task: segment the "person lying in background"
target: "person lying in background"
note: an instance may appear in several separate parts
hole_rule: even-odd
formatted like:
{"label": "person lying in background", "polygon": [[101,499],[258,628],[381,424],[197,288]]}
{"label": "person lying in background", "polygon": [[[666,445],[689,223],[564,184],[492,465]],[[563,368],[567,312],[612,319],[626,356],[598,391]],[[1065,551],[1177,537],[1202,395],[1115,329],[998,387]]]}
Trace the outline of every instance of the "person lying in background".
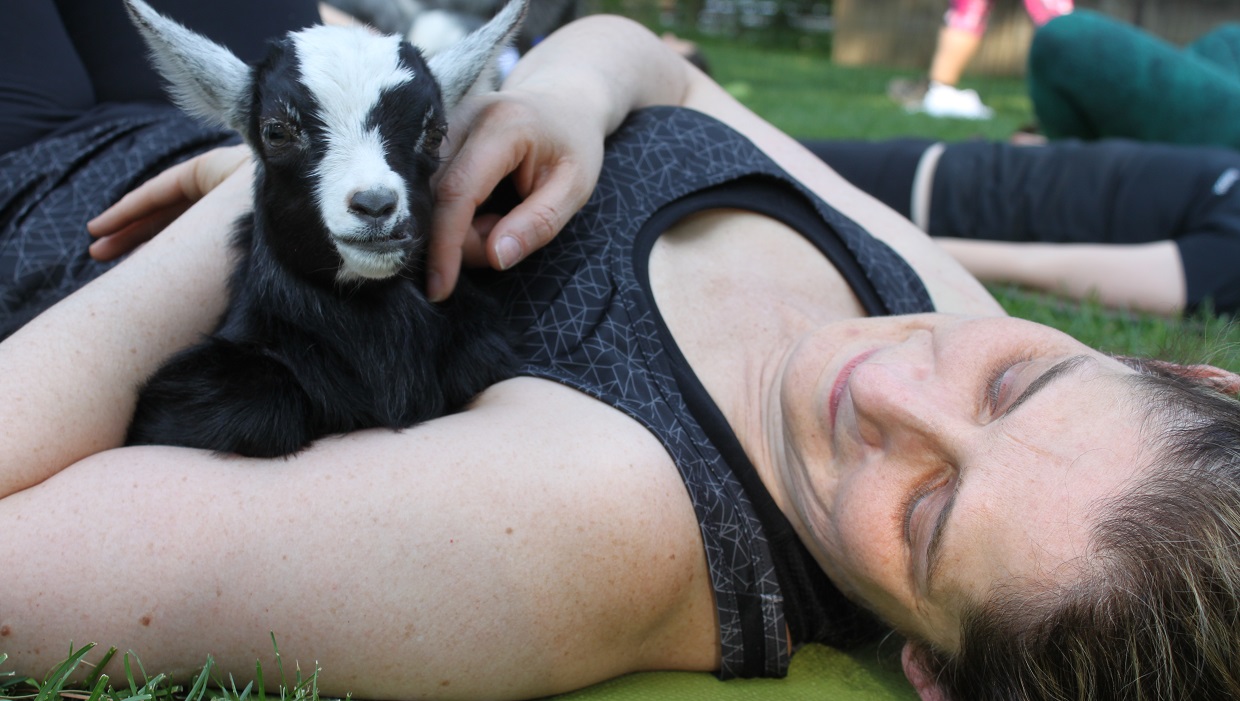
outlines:
{"label": "person lying in background", "polygon": [[1171,43],[1145,29],[1100,12],[1083,10],[1051,19],[1036,31],[1030,47],[1026,78],[1030,100],[1041,131],[1051,140],[1124,138],[1142,141],[1240,148],[1240,23],[1222,23],[1183,47]]}
{"label": "person lying in background", "polygon": [[898,139],[889,141],[817,141],[804,144],[845,178],[916,223],[983,282],[1013,283],[1082,300],[1095,295],[1102,304],[1163,314],[1192,313],[1209,303],[1215,311],[1231,314],[1240,303],[1240,192],[1240,153],[1226,148],[1161,144],[1112,139],[1090,142],[1070,140],[1030,146],[980,141],[941,143],[926,139]]}

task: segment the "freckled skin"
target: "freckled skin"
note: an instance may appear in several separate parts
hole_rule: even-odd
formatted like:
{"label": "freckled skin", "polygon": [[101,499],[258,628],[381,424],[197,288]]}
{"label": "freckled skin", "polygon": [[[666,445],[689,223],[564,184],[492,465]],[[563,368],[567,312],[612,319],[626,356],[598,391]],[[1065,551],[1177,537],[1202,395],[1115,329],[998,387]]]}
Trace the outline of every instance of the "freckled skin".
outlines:
{"label": "freckled skin", "polygon": [[[1137,416],[1113,410],[1126,390],[1118,378],[1133,371],[1061,333],[1026,322],[1001,318],[924,316],[843,322],[876,328],[860,346],[832,328],[810,334],[789,362],[782,399],[793,426],[788,478],[796,487],[789,492],[818,561],[839,586],[886,618],[949,649],[955,645],[960,602],[984,600],[994,585],[1019,576],[1032,580],[1048,576],[1087,551],[1089,515],[1094,502],[1118,491],[1140,468]],[[1012,387],[999,398],[1000,407],[1017,403],[1016,396],[1058,362],[1084,356],[1076,369],[1009,413],[987,409],[989,369],[996,360],[1013,368]],[[930,587],[920,583],[932,526],[945,511],[938,575]],[[821,410],[849,360],[873,348],[874,352],[850,371],[835,420]],[[922,490],[928,490],[922,508],[906,513],[900,507]],[[1102,428],[1080,418],[1108,415],[1112,419]]]}

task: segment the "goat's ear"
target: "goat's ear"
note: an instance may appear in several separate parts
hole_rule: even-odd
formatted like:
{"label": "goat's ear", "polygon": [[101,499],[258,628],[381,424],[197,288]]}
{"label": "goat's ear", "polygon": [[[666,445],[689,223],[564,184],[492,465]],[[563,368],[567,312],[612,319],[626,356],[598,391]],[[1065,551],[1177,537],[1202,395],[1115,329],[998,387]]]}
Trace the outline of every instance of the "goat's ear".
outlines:
{"label": "goat's ear", "polygon": [[509,0],[506,6],[485,25],[452,46],[428,59],[428,67],[440,85],[445,110],[450,110],[477,85],[492,89],[496,87],[497,58],[501,52],[511,44],[526,13],[529,0]]}
{"label": "goat's ear", "polygon": [[124,0],[129,15],[148,45],[152,62],[157,70],[170,85],[170,94],[178,105],[187,112],[245,133],[251,78],[250,68],[229,50],[161,15],[142,0]]}

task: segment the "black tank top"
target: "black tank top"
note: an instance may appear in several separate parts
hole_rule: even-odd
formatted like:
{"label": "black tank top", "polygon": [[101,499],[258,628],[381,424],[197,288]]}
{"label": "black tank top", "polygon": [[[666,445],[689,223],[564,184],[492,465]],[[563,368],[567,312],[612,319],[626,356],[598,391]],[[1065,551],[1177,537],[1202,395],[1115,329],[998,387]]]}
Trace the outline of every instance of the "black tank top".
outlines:
{"label": "black tank top", "polygon": [[766,491],[730,427],[677,348],[653,302],[647,270],[650,249],[661,232],[690,213],[722,207],[750,210],[781,220],[804,235],[840,270],[870,315],[931,311],[930,297],[912,269],[896,253],[801,186],[744,137],[714,119],[687,109],[659,107],[635,112],[608,141],[601,179],[590,201],[551,244],[508,272],[492,276],[492,284],[519,332],[523,374],[561,382],[609,404],[641,422],[658,437],[677,465],[698,518],[716,597],[722,654],[721,676],[782,676],[787,672],[789,640],[845,645],[863,640],[879,629],[872,618],[845,600],[812,559]]}

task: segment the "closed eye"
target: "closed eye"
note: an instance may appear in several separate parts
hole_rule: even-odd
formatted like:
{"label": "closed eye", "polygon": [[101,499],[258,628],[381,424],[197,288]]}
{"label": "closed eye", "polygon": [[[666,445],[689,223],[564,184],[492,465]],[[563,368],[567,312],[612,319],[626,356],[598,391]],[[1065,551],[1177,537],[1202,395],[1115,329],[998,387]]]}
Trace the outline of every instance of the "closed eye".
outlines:
{"label": "closed eye", "polygon": [[906,543],[912,544],[912,522],[919,505],[936,491],[948,483],[949,478],[945,477],[925,485],[911,493],[910,498],[905,501],[903,508],[904,515],[903,520],[903,532]]}
{"label": "closed eye", "polygon": [[1095,359],[1087,355],[1076,355],[1059,362],[1030,382],[1017,398],[1001,410],[999,418],[1010,414],[1020,406],[1057,379],[1076,370],[1082,365]]}
{"label": "closed eye", "polygon": [[[1076,355],[1060,361],[1033,379],[1017,398],[999,409],[996,404],[997,420],[1007,416],[1057,380],[1063,378],[1094,358],[1087,355]],[[939,511],[931,528],[925,557],[926,563],[925,585],[927,589],[933,586],[933,580],[941,562],[941,547],[952,510],[963,483],[963,478],[957,478],[951,494]],[[1002,383],[1002,375],[1008,371],[1005,369],[992,375],[988,398],[997,392],[1002,400],[1003,387],[995,388],[995,383]]]}
{"label": "closed eye", "polygon": [[[928,553],[935,536],[940,530],[945,514],[949,511],[959,487],[959,479],[955,480],[955,486],[951,486],[953,480],[950,474],[917,491],[905,506],[904,521],[904,535],[909,554],[909,577],[915,588],[920,580],[917,564],[920,559],[919,554]],[[944,489],[949,489],[951,493],[945,498],[941,498]],[[925,526],[927,519],[933,519],[931,527]],[[935,503],[939,505],[935,516]]]}
{"label": "closed eye", "polygon": [[1005,390],[1010,389],[1015,379],[1015,373],[1010,372],[1021,365],[1032,361],[1032,355],[1023,355],[1013,359],[1005,359],[996,364],[988,374],[986,386],[986,405],[989,415],[994,417],[999,414],[1002,401],[1006,395]]}

